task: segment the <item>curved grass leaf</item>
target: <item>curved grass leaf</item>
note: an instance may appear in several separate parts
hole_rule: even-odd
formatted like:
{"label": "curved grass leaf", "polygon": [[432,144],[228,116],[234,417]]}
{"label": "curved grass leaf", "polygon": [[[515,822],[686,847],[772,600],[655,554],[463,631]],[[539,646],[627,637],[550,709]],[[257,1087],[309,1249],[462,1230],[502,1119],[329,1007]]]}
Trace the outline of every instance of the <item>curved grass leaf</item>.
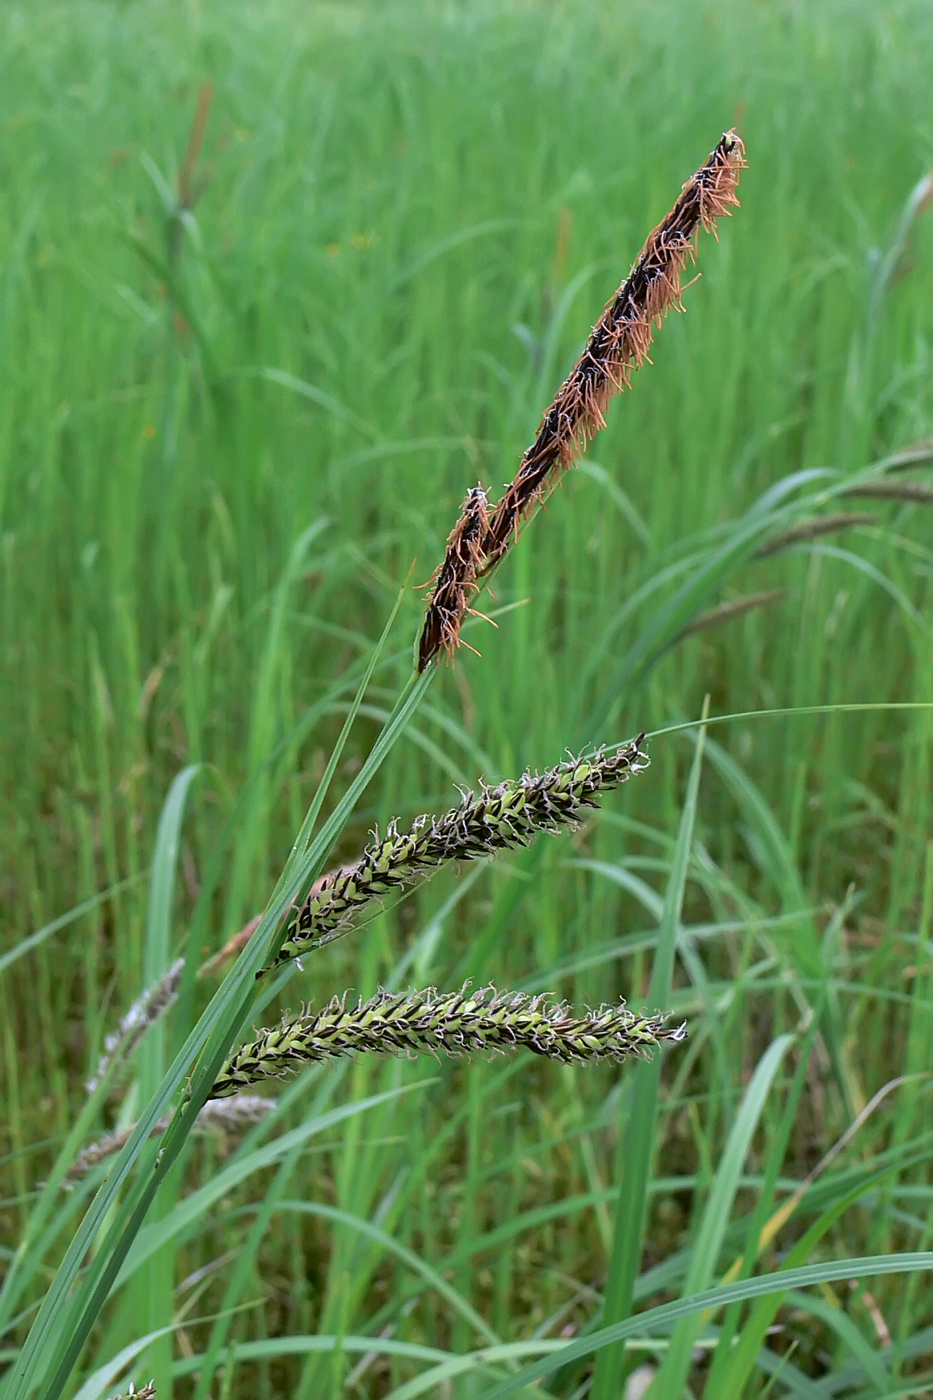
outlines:
{"label": "curved grass leaf", "polygon": [[[750,1145],[775,1077],[787,1050],[794,1042],[794,1036],[784,1035],[771,1045],[757,1066],[727,1140],[691,1253],[691,1262],[683,1288],[689,1296],[707,1288],[714,1273],[730,1218],[740,1177]],[[700,1313],[681,1320],[674,1329],[669,1350],[648,1394],[653,1397],[682,1394],[690,1368],[693,1350],[704,1320]]]}
{"label": "curved grass leaf", "polygon": [[[236,1034],[248,1018],[255,975],[270,957],[284,915],[321,869],[334,842],[359,797],[407,723],[434,675],[430,670],[410,680],[371,753],[315,839],[311,831],[356,711],[350,715],[263,919],[252,940],[188,1038],[116,1162],[70,1246],[15,1366],[11,1370],[6,1389],[9,1400],[26,1400],[45,1375],[50,1377],[46,1400],[57,1400],[161,1183],[180,1152]],[[140,1155],[149,1168],[138,1174],[109,1228],[80,1288],[70,1296],[84,1256],[127,1182]],[[148,1143],[150,1133],[187,1075],[193,1058],[202,1056],[187,1097],[158,1147]],[[357,701],[360,705],[398,608],[401,594],[359,686]]]}
{"label": "curved grass leaf", "polygon": [[[718,1310],[734,1302],[760,1298],[775,1292],[784,1292],[847,1280],[933,1271],[933,1251],[889,1256],[882,1255],[816,1264],[762,1276],[719,1287],[651,1309],[567,1344],[558,1359],[560,1365],[598,1353],[604,1348],[641,1335],[657,1335],[682,1318],[713,1309]],[[554,1369],[555,1358],[529,1367],[482,1394],[482,1400],[505,1400]]]}
{"label": "curved grass leaf", "polygon": [[[635,1067],[629,1120],[622,1126],[615,1173],[621,1184],[615,1212],[608,1278],[604,1294],[602,1318],[607,1322],[626,1317],[632,1308],[635,1283],[639,1271],[650,1171],[654,1150],[660,1079],[660,1057]],[[694,828],[706,731],[699,730],[663,908],[649,994],[649,1004],[659,1007],[668,1005]],[[625,1350],[611,1345],[599,1356],[593,1381],[592,1400],[615,1400]]]}

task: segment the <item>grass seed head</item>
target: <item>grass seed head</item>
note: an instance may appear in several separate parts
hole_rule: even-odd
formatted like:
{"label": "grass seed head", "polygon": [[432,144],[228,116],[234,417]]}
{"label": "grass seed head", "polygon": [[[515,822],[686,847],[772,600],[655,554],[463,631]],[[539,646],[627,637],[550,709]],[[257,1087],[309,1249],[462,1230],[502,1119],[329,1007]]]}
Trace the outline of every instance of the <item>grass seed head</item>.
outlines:
{"label": "grass seed head", "polygon": [[755,558],[764,558],[796,545],[842,530],[860,526],[877,525],[878,518],[874,515],[845,512],[837,512],[803,520],[774,536],[756,551]]}
{"label": "grass seed head", "polygon": [[460,629],[463,619],[469,612],[469,601],[478,588],[477,575],[484,560],[483,545],[489,526],[489,515],[485,490],[479,485],[469,491],[463,503],[458,521],[448,538],[444,560],[429,582],[432,592],[419,647],[419,671],[423,670],[433,656],[442,650],[450,656],[460,643]]}
{"label": "grass seed head", "polygon": [[[275,1098],[244,1094],[238,1094],[221,1100],[208,1100],[201,1109],[195,1121],[193,1132],[200,1135],[213,1131],[232,1136],[244,1132],[272,1111],[276,1102]],[[65,1176],[63,1183],[68,1190],[97,1165],[122,1150],[136,1129],[134,1124],[84,1147],[75,1157]],[[169,1114],[158,1120],[151,1130],[150,1137],[161,1136],[171,1124],[173,1115]]]}
{"label": "grass seed head", "polygon": [[117,1031],[107,1037],[102,1055],[93,1077],[85,1084],[88,1094],[92,1093],[116,1059],[126,1061],[137,1047],[150,1027],[168,1011],[177,998],[185,965],[185,958],[180,958],[175,961],[159,981],[144,991],[123,1017]]}
{"label": "grass seed head", "polygon": [[540,833],[554,833],[577,824],[585,811],[597,807],[596,794],[615,787],[649,766],[642,735],[610,752],[603,751],[571,759],[540,775],[527,772],[519,779],[504,781],[493,788],[483,783],[478,794],[465,791],[459,804],[438,818],[420,817],[404,833],[392,822],[383,838],[374,840],[357,862],[326,878],[290,920],[283,945],[272,966],[286,963],[345,934],[354,916],[367,904],[415,881],[450,861],[479,859],[528,844]]}
{"label": "grass seed head", "polygon": [[346,996],[334,999],[316,1016],[308,1008],[299,1016],[262,1031],[229,1058],[213,1087],[212,1098],[220,1098],[318,1061],[364,1052],[417,1055],[443,1052],[450,1055],[503,1052],[523,1048],[560,1062],[622,1060],[632,1055],[645,1056],[666,1042],[684,1039],[685,1026],[669,1026],[664,1015],[635,1015],[621,1003],[580,1014],[567,1004],[543,995],[498,991],[491,985],[473,992],[468,982],[458,992],[441,993],[433,989],[403,993],[378,992],[373,998],[348,1007]]}
{"label": "grass seed head", "polygon": [[[736,192],[740,171],[745,166],[744,145],[734,131],[725,133],[701,168],[687,181],[677,202],[649,237],[631,271],[595,325],[583,353],[544,414],[535,439],[524,455],[516,475],[491,513],[477,546],[474,532],[480,519],[470,492],[448,542],[447,556],[433,579],[434,588],[428,604],[419,649],[419,671],[443,650],[450,656],[459,643],[459,632],[478,581],[498,563],[517,537],[521,524],[558,482],[563,471],[577,461],[592,438],[605,426],[605,413],[612,396],[629,386],[632,373],[647,358],[654,329],[672,306],[681,307],[682,275],[687,262],[695,257],[700,228],[715,233],[716,221],[739,203]],[[460,536],[469,536],[470,548],[464,551]]]}

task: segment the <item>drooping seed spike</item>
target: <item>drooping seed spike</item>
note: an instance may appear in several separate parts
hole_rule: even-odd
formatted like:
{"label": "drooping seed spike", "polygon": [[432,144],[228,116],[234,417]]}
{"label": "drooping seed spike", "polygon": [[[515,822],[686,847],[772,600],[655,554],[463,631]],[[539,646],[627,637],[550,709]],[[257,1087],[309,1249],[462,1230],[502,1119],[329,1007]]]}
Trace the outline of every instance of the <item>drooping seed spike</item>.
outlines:
{"label": "drooping seed spike", "polygon": [[299,1016],[257,1033],[253,1040],[239,1047],[227,1061],[212,1089],[213,1100],[237,1093],[311,1063],[358,1053],[459,1054],[475,1052],[489,1054],[522,1048],[561,1062],[621,1061],[630,1056],[644,1056],[668,1042],[679,1042],[686,1034],[684,1025],[669,1025],[667,1015],[636,1015],[622,1003],[578,1014],[570,1005],[540,993],[500,992],[492,985],[471,993],[467,984],[456,992],[440,993],[435,988],[405,993],[382,991],[348,1010],[344,999],[336,998],[315,1015],[306,1007]]}
{"label": "drooping seed spike", "polygon": [[395,822],[390,822],[385,835],[368,846],[359,861],[318,882],[311,896],[291,915],[281,949],[271,966],[279,966],[345,935],[359,911],[396,889],[411,886],[451,860],[472,860],[495,856],[500,851],[527,845],[541,833],[553,834],[578,824],[586,810],[597,808],[596,795],[617,786],[649,765],[642,735],[610,752],[603,750],[563,762],[542,775],[526,772],[521,778],[490,787],[482,782],[479,793],[464,792],[458,805],[438,818],[419,817],[406,832],[399,832]]}

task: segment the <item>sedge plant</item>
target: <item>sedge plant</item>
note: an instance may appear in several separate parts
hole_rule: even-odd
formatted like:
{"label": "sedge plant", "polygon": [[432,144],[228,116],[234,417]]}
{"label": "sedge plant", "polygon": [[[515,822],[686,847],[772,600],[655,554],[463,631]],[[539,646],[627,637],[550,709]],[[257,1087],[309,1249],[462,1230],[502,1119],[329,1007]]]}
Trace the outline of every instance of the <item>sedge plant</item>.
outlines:
{"label": "sedge plant", "polygon": [[[771,489],[734,528],[671,563],[672,592],[635,644],[616,648],[625,618],[606,630],[605,649],[616,657],[610,682],[594,691],[586,674],[574,679],[587,699],[584,730],[568,737],[578,756],[549,770],[464,793],[459,804],[440,816],[393,822],[355,861],[322,875],[351,812],[425,695],[440,657],[453,657],[491,573],[499,570],[522,527],[603,423],[608,403],[646,356],[653,327],[680,298],[680,277],[700,232],[733,205],[744,150],[734,133],[727,133],[649,240],[544,418],[514,480],[495,505],[481,486],[470,491],[431,585],[415,672],[367,759],[330,816],[321,815],[347,736],[371,689],[380,650],[355,674],[355,698],[342,683],[330,698],[347,706],[347,721],[270,904],[239,946],[237,963],[171,1065],[155,1051],[163,1015],[175,994],[190,995],[195,968],[186,965],[182,986],[167,945],[168,912],[154,900],[150,923],[165,943],[161,969],[154,956],[149,992],[125,1019],[98,1074],[93,1107],[144,1037],[146,1094],[135,1122],[95,1145],[74,1172],[75,1144],[69,1141],[49,1182],[48,1204],[6,1276],[0,1316],[18,1323],[36,1273],[35,1251],[47,1235],[60,1181],[73,1187],[62,1210],[86,1213],[6,1380],[5,1396],[60,1395],[123,1272],[155,1258],[184,1220],[157,1211],[195,1135],[215,1127],[242,1135],[253,1168],[276,1166],[276,1178],[249,1235],[255,1253],[271,1214],[285,1202],[289,1172],[315,1135],[334,1122],[356,1122],[364,1107],[389,1113],[401,1090],[334,1107],[318,1072],[329,1060],[375,1052],[458,1055],[526,1049],[559,1062],[640,1059],[621,1107],[629,1126],[616,1168],[624,1186],[605,1225],[613,1268],[587,1334],[570,1343],[542,1339],[525,1352],[506,1348],[456,1287],[465,1259],[442,1260],[418,1285],[438,1288],[463,1326],[481,1334],[483,1348],[451,1359],[394,1340],[387,1317],[381,1347],[422,1365],[420,1377],[398,1395],[427,1393],[461,1374],[500,1375],[530,1357],[541,1358],[499,1382],[493,1394],[516,1394],[543,1378],[560,1393],[575,1393],[591,1379],[577,1368],[596,1357],[595,1394],[615,1394],[632,1364],[626,1345],[635,1335],[672,1337],[657,1394],[679,1393],[696,1346],[707,1344],[711,1308],[729,1305],[726,1324],[737,1337],[742,1303],[757,1298],[747,1339],[717,1367],[738,1395],[784,1292],[871,1272],[866,1260],[802,1268],[816,1233],[805,1238],[786,1277],[750,1278],[752,1267],[783,1219],[771,1180],[739,1246],[728,1228],[745,1154],[790,1044],[780,1036],[762,1057],[744,1095],[711,1189],[697,1256],[680,1261],[684,1298],[634,1318],[658,1100],[658,1061],[645,1053],[684,1039],[679,1019],[658,1014],[672,1001],[672,970],[693,846],[700,764],[708,757],[735,789],[795,920],[788,939],[801,987],[824,973],[823,956],[788,854],[762,816],[762,803],[711,741],[698,741],[680,828],[673,843],[645,1015],[617,1005],[581,1009],[531,990],[496,991],[485,963],[542,859],[540,836],[575,827],[600,795],[646,767],[645,736],[614,749],[588,749],[591,735],[614,731],[621,700],[683,636],[782,600],[783,590],[760,591],[717,606],[716,593],[739,567],[846,529],[868,530],[873,518],[831,508],[860,485],[816,475]],[[450,990],[385,988],[366,1000],[344,997],[249,1031],[309,955],[357,929],[387,896],[406,891],[448,864],[488,859],[510,850],[521,876],[467,953]],[[345,1335],[335,1306],[333,1335],[309,1339],[301,1395],[314,1393],[326,1348],[363,1368],[374,1341]],[[199,1396],[225,1354],[227,1320],[215,1318],[207,1355],[172,1363],[172,1375],[199,1373]],[[157,853],[164,871],[173,870],[179,823],[194,772],[187,772],[171,795]],[[866,499],[920,500],[894,493],[896,464],[882,462],[861,481]],[[310,1090],[314,1097],[302,1127],[279,1141],[266,1139],[282,1110]],[[823,1229],[845,1201],[876,1188],[887,1162],[837,1190],[823,1213]],[[843,1065],[831,1007],[819,1007],[806,1032],[825,1037],[831,1071]],[[239,1179],[232,1163],[187,1206],[209,1211]],[[154,1331],[120,1356],[122,1376],[142,1352],[165,1359],[170,1340]],[[296,1202],[337,1230],[357,1229],[356,1217],[319,1202]],[[715,1259],[732,1247],[738,1262],[725,1287],[712,1287]],[[904,1273],[924,1267],[921,1255],[903,1255],[884,1266]],[[198,142],[187,168],[190,183],[210,99],[202,93]],[[261,1342],[236,1349],[236,1359],[262,1361]],[[232,1311],[245,1278],[235,1273],[224,1302]],[[272,1079],[280,1098],[258,1098],[252,1091]],[[604,1210],[614,1202],[594,1183],[594,1203]],[[686,1076],[695,1046],[680,1044]],[[798,1068],[791,1105],[798,1103],[804,1080]],[[110,1174],[90,1200],[105,1160]],[[360,1285],[347,1270],[346,1296]],[[501,1072],[522,1074],[522,1058]],[[197,196],[177,201],[185,215]],[[465,1122],[466,1104],[450,1120]]]}
{"label": "sedge plant", "polygon": [[[491,988],[382,993],[353,1007],[339,997],[323,1011],[288,1019],[230,1051],[250,1007],[253,979],[292,963],[346,931],[354,914],[380,897],[450,862],[491,856],[576,823],[597,793],[616,786],[647,766],[642,740],[564,762],[548,772],[464,794],[460,805],[434,821],[423,817],[406,833],[395,824],[355,864],[315,883],[322,861],[358,795],[385,757],[430,681],[438,653],[452,654],[482,581],[505,557],[522,525],[604,422],[608,402],[646,358],[653,328],[680,299],[683,267],[696,252],[697,236],[732,207],[745,150],[734,131],[725,135],[646,243],[629,276],[607,306],[575,367],[545,414],[539,432],[500,502],[490,510],[481,487],[471,493],[432,583],[413,679],[364,767],[330,820],[315,828],[343,744],[338,743],[276,892],[239,960],[132,1130],[87,1149],[69,1174],[77,1179],[119,1149],[117,1163],[89,1209],[6,1383],[4,1400],[23,1400],[39,1388],[51,1400],[61,1394],[137,1233],[190,1133],[219,1112],[208,1101],[235,1094],[247,1119],[257,1114],[249,1090],[272,1076],[325,1058],[367,1051],[482,1053],[522,1047],[561,1061],[618,1060],[642,1055],[685,1034],[662,1013],[635,1014],[622,1005],[580,1012],[559,1001]],[[100,1085],[153,1029],[178,992],[182,969],[176,961],[127,1014],[94,1079]],[[203,89],[178,202],[182,215],[195,201],[191,184],[210,104],[210,91]],[[168,818],[177,826],[194,769],[185,772]],[[111,1217],[92,1267],[82,1269],[83,1251]],[[378,649],[362,679],[344,731],[344,740],[378,658]],[[188,1083],[177,1111],[164,1113],[188,1074]],[[171,223],[170,249],[177,260],[181,224]],[[112,1216],[138,1159],[143,1165]],[[20,1269],[12,1268],[4,1286],[9,1296]],[[159,1144],[157,1158],[143,1153],[153,1137]]]}

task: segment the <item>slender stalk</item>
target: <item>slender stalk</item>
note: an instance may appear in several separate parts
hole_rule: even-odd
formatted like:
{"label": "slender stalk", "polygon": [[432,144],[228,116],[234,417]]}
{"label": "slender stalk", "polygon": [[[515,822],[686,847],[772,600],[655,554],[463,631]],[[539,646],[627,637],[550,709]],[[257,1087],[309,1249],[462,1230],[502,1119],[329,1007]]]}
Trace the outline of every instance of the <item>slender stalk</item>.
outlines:
{"label": "slender stalk", "polygon": [[756,558],[764,558],[791,547],[828,534],[862,525],[872,525],[878,523],[875,515],[844,512],[838,512],[801,521],[772,538],[756,552]]}

